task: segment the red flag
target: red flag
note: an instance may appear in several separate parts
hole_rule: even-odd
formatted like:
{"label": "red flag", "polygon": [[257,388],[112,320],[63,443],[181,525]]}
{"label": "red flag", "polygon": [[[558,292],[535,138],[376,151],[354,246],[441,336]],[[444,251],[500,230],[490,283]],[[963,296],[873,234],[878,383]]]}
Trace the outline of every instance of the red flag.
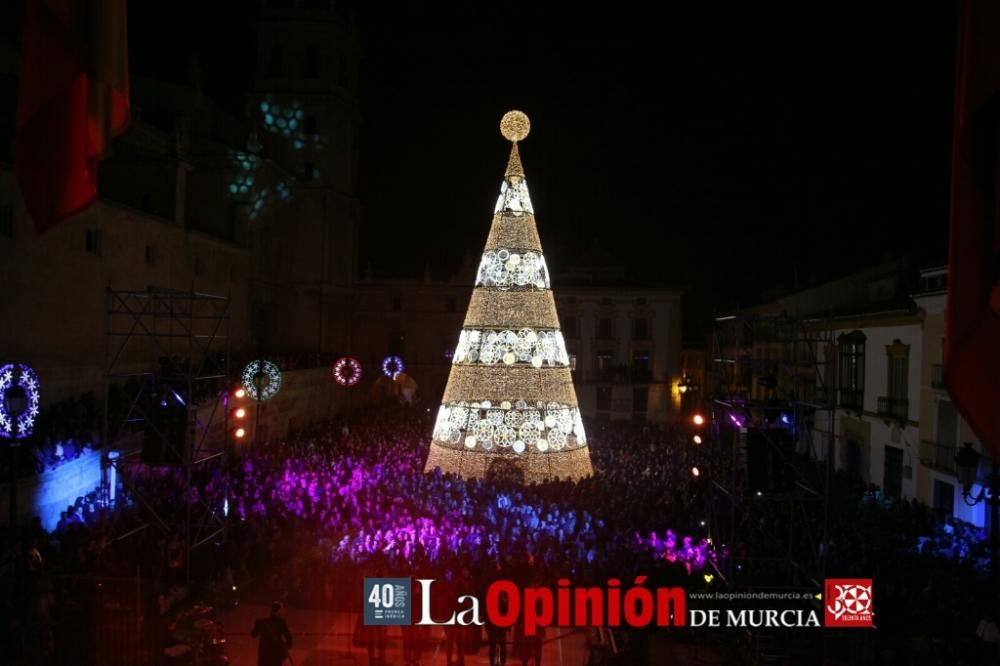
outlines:
{"label": "red flag", "polygon": [[1000,460],[1000,116],[1000,4],[992,0],[964,0],[962,4],[957,68],[951,191],[948,290],[945,350],[944,360],[946,384],[957,409],[995,460]]}
{"label": "red flag", "polygon": [[15,139],[15,168],[25,205],[39,232],[44,232],[61,220],[85,209],[96,199],[97,161],[109,152],[112,137],[123,132],[128,121],[129,109],[125,0],[27,0],[25,12]]}

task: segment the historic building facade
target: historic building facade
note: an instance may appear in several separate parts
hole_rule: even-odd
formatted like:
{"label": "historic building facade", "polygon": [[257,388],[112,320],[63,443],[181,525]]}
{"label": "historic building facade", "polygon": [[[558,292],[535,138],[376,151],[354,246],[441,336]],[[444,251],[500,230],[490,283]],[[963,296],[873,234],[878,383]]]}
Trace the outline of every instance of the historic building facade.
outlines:
{"label": "historic building facade", "polygon": [[[260,9],[255,86],[243,114],[230,112],[202,93],[198,61],[194,57],[173,81],[132,79],[132,120],[126,133],[115,141],[112,156],[99,165],[99,202],[40,237],[25,212],[13,173],[9,139],[0,154],[0,260],[7,289],[0,312],[7,323],[0,332],[3,357],[30,363],[39,371],[44,387],[43,404],[101,389],[106,355],[105,334],[108,290],[171,290],[217,294],[231,298],[229,338],[233,359],[261,353],[285,355],[326,355],[347,348],[347,319],[343,317],[356,267],[360,207],[356,195],[360,121],[357,104],[360,51],[354,19],[320,3],[284,7],[266,3]],[[17,51],[12,48],[0,50],[0,86],[12,101],[17,89]],[[164,352],[139,343],[126,351],[138,369],[147,368]],[[186,341],[168,351],[185,357]]]}
{"label": "historic building facade", "polygon": [[[358,253],[360,210],[357,189],[361,121],[357,103],[360,51],[355,20],[324,3],[261,3],[254,82],[242,113],[226,109],[202,92],[198,60],[192,57],[172,81],[132,79],[133,118],[127,132],[115,141],[112,156],[100,164],[98,203],[40,237],[25,213],[13,171],[10,140],[0,143],[0,262],[6,294],[0,301],[2,357],[32,364],[41,376],[43,406],[103,388],[108,290],[172,290],[223,295],[231,298],[229,345],[234,362],[260,355],[295,358],[300,368],[340,354],[353,354],[365,364],[365,382],[372,380],[384,355],[401,354],[426,401],[440,400],[475,276],[472,266],[456,280],[382,280],[360,275]],[[620,269],[594,270],[583,264],[553,276],[581,407],[588,417],[664,420],[672,413],[671,388],[677,384],[680,361],[681,296],[679,290],[631,283]],[[0,50],[0,87],[12,110],[17,88],[17,48],[9,44]],[[128,349],[125,360],[140,371],[153,367],[163,351],[139,342]],[[170,352],[185,357],[185,341]]]}
{"label": "historic building facade", "polygon": [[[896,499],[917,499],[942,515],[984,526],[988,520],[983,504],[971,508],[965,502],[956,476],[955,457],[963,442],[970,442],[983,455],[982,446],[956,410],[942,381],[946,266],[913,270],[905,260],[888,263],[764,303],[754,308],[718,318],[712,342],[712,388],[725,397],[760,405],[771,399],[802,419],[796,426],[798,452],[821,459],[831,454],[836,466]],[[980,479],[988,476],[989,455],[982,456]]]}

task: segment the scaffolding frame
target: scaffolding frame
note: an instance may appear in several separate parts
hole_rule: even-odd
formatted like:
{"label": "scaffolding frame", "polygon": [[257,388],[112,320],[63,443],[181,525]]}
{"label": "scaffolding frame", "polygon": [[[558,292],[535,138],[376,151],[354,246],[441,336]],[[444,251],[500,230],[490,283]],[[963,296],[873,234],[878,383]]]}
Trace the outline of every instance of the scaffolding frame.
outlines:
{"label": "scaffolding frame", "polygon": [[[829,563],[829,498],[833,471],[837,397],[827,365],[836,361],[818,352],[834,343],[832,321],[828,318],[802,318],[757,311],[747,311],[716,318],[712,332],[711,364],[715,377],[715,393],[710,403],[713,467],[719,468],[710,476],[710,525],[712,536],[723,544],[745,548],[745,553],[727,558],[718,572],[733,589],[743,586],[742,578],[765,565],[775,566],[785,577],[775,582],[774,589],[791,590],[821,589]],[[750,492],[747,459],[747,434],[750,427],[757,428],[774,462],[789,474],[791,491],[756,494]],[[822,478],[806,474],[801,465],[770,436],[766,415],[787,414],[794,429],[794,450],[822,464]],[[782,516],[788,524],[768,520],[773,515]],[[816,510],[821,511],[822,523],[815,525]],[[739,413],[738,425],[729,418]]]}
{"label": "scaffolding frame", "polygon": [[[151,519],[142,525],[112,537],[116,540],[124,539],[153,525],[166,534],[184,535],[186,575],[190,581],[192,553],[202,545],[225,537],[225,522],[219,507],[210,506],[199,494],[196,508],[191,501],[194,475],[211,462],[220,462],[228,448],[227,384],[229,379],[231,297],[214,294],[150,287],[145,290],[115,290],[108,287],[105,325],[104,392],[102,500],[112,505],[117,476]],[[129,473],[141,457],[145,428],[151,428],[162,438],[172,458],[180,463],[186,501],[182,519],[162,515],[147,498],[140,483]],[[151,369],[161,364],[167,358],[169,385],[185,408],[183,441],[172,441],[147,414],[147,399],[164,379]],[[112,413],[111,395],[120,382],[131,382],[136,392],[129,396],[123,413]],[[182,398],[176,393],[176,386],[187,392]]]}
{"label": "scaffolding frame", "polygon": [[[728,451],[721,450],[725,416],[737,409],[760,426],[764,412],[774,410],[791,415],[791,421],[795,426],[795,445],[807,458],[832,462],[831,450],[836,406],[835,388],[827,385],[826,360],[819,357],[817,350],[820,346],[832,344],[831,323],[821,320],[751,312],[716,318],[712,340],[712,358],[717,386],[711,403],[714,452],[733,462],[726,474],[712,478],[713,487],[734,500],[730,503],[734,510],[744,504],[742,477],[746,471],[746,432],[741,428],[732,439]],[[795,460],[789,457],[769,435],[766,428],[759,428],[768,446],[781,464],[789,468],[794,476],[795,502],[801,504],[802,497],[824,503],[824,530],[816,550],[826,541],[828,479],[818,488],[806,481]],[[825,562],[818,562],[811,577],[819,581],[825,570]],[[790,493],[775,493],[769,499],[790,500]],[[827,427],[818,427],[824,419]],[[818,443],[816,434],[822,435]]]}

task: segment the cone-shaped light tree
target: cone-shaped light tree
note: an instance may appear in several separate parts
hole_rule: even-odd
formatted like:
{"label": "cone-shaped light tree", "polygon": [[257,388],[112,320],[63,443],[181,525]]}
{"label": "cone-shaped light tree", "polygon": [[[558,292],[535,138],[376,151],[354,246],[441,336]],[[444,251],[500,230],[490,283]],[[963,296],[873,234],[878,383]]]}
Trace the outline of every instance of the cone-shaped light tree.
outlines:
{"label": "cone-shaped light tree", "polygon": [[475,284],[433,434],[426,470],[437,468],[467,477],[505,476],[527,483],[556,479],[578,479],[592,474],[590,457],[546,265],[517,145],[527,136],[531,125],[525,113],[511,110],[501,119],[501,133],[513,144]]}

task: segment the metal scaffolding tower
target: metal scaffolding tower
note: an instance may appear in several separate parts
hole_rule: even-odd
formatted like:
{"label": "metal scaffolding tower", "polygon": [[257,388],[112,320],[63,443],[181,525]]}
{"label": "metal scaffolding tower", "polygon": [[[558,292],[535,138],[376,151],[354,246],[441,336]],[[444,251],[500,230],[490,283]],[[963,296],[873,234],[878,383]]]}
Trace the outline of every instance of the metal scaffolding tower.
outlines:
{"label": "metal scaffolding tower", "polygon": [[[833,344],[830,322],[819,318],[804,319],[760,312],[743,312],[715,319],[711,350],[715,392],[711,402],[714,464],[711,476],[712,534],[717,543],[725,544],[729,554],[720,571],[731,589],[805,591],[822,589],[829,551],[829,498],[833,461],[836,397],[828,346]],[[762,450],[770,473],[781,480],[771,488],[756,491],[751,485],[751,436],[759,456]],[[768,650],[766,632],[759,632],[761,656]],[[791,655],[792,645],[780,647]]]}
{"label": "metal scaffolding tower", "polygon": [[[145,291],[107,290],[104,384],[105,391],[103,500],[109,505],[115,504],[118,478],[141,507],[145,524],[127,531],[123,529],[115,538],[123,538],[154,525],[164,533],[184,538],[187,574],[190,578],[192,552],[203,545],[224,537],[223,507],[212,506],[201,496],[193,503],[194,478],[214,464],[222,464],[228,438],[227,392],[229,352],[230,298],[226,296],[149,287]],[[148,499],[138,472],[148,467],[141,462],[145,435],[153,432],[163,444],[163,451],[183,480],[186,501],[182,511],[164,513]],[[156,404],[169,398],[184,406],[184,433],[173,433],[156,420]]]}

